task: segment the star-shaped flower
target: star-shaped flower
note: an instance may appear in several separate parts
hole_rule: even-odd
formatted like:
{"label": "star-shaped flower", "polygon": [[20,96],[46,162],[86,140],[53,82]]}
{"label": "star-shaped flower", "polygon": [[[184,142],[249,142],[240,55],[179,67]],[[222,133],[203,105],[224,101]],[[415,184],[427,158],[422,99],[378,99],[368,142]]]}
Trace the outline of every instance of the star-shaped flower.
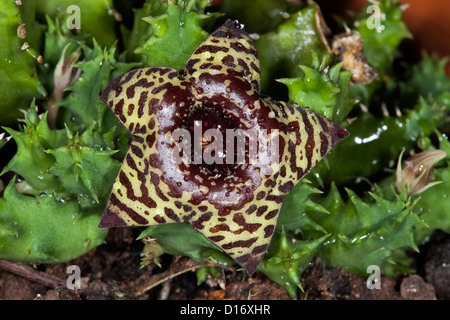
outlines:
{"label": "star-shaped flower", "polygon": [[[187,221],[230,256],[250,274],[255,272],[269,245],[276,226],[278,215],[285,196],[308,171],[313,167],[341,140],[347,136],[347,132],[338,125],[312,111],[260,96],[260,64],[254,44],[239,22],[229,20],[209,36],[194,52],[182,70],[163,67],[152,67],[133,70],[113,80],[100,94],[101,98],[112,110],[132,135],[132,141],[113,188],[106,208],[99,226],[103,228],[154,225]],[[229,140],[227,134],[241,132],[246,139],[240,140],[238,133]],[[252,156],[255,149],[260,151],[254,162]],[[230,147],[227,143],[236,138],[237,142]],[[193,146],[194,152],[186,151],[189,146]],[[205,134],[196,140],[197,132]],[[228,138],[218,139],[221,134]]]}

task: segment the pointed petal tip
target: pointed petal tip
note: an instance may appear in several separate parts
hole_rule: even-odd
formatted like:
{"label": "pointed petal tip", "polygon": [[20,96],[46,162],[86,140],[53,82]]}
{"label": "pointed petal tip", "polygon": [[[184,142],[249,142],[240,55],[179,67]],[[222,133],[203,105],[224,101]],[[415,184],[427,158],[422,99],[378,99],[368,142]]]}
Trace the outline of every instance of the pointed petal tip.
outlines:
{"label": "pointed petal tip", "polygon": [[256,271],[259,264],[254,267],[248,267],[244,268],[246,271],[248,275],[249,276],[253,276],[253,275]]}
{"label": "pointed petal tip", "polygon": [[346,129],[342,128],[340,128],[337,132],[337,136],[341,139],[342,139],[346,138],[349,134],[349,133]]}
{"label": "pointed petal tip", "polygon": [[211,36],[216,37],[224,37],[228,39],[243,38],[251,39],[247,32],[246,32],[244,24],[240,22],[242,21],[228,19],[226,22],[212,33]]}
{"label": "pointed petal tip", "polygon": [[334,124],[332,132],[332,143],[333,147],[334,147],[340,142],[344,139],[349,136],[349,132],[344,128],[336,124]]}
{"label": "pointed petal tip", "polygon": [[229,19],[223,24],[228,28],[238,30],[243,30],[244,28],[244,24],[242,24],[239,20],[235,20]]}
{"label": "pointed petal tip", "polygon": [[101,90],[99,93],[99,96],[100,98],[103,103],[107,104],[108,97],[109,93],[109,90],[108,92],[105,88],[105,90]]}
{"label": "pointed petal tip", "polygon": [[104,89],[99,92],[99,96],[102,101],[108,106],[108,102],[111,91],[116,93],[116,97],[121,92],[123,88],[123,84],[128,82],[127,81],[138,71],[138,69],[134,69],[130,71],[113,79]]}
{"label": "pointed petal tip", "polygon": [[[243,268],[249,276],[251,276],[256,272],[258,267],[262,260],[263,256],[255,257],[249,257],[248,259],[248,255],[247,255],[240,258],[242,259],[237,258],[236,261],[239,265],[243,267]],[[246,259],[245,262],[241,260]]]}
{"label": "pointed petal tip", "polygon": [[99,92],[99,96],[102,101],[107,105],[108,105],[109,96],[112,91],[119,91],[119,93],[122,89],[121,82],[121,76],[119,76],[119,77],[112,80],[104,89]]}
{"label": "pointed petal tip", "polygon": [[98,226],[98,228],[102,228],[102,229],[106,228],[125,227],[128,225],[115,213],[107,208],[104,212]]}

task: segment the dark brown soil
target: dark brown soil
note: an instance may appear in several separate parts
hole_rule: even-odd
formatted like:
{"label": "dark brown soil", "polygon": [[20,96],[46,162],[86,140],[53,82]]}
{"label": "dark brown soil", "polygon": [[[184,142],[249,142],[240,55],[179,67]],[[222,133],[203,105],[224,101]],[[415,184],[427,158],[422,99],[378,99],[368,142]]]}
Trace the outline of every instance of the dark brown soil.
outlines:
{"label": "dark brown soil", "polygon": [[[241,271],[237,271],[232,267],[221,268],[221,275],[216,278],[209,275],[204,283],[198,286],[195,271],[198,265],[193,261],[184,257],[163,256],[161,268],[154,265],[140,266],[141,243],[134,240],[136,235],[132,229],[111,230],[105,244],[79,258],[64,264],[34,266],[38,276],[27,280],[22,275],[0,269],[0,299],[11,300],[28,300],[32,299],[51,300],[121,300],[125,299],[154,300],[158,299],[175,300],[210,300],[219,299],[242,300],[290,300],[289,296],[283,288],[267,279],[263,274],[257,273],[251,278]],[[309,300],[444,300],[450,299],[450,235],[440,232],[436,232],[429,243],[421,248],[421,254],[413,254],[414,267],[418,273],[395,279],[382,276],[380,289],[368,289],[365,278],[343,270],[325,267],[318,258],[314,265],[305,271],[301,277],[304,292],[299,292],[298,299]],[[81,271],[81,290],[77,292],[50,284],[44,285],[39,283],[39,275],[48,274],[64,284],[72,273],[66,273],[68,265],[78,265]]]}

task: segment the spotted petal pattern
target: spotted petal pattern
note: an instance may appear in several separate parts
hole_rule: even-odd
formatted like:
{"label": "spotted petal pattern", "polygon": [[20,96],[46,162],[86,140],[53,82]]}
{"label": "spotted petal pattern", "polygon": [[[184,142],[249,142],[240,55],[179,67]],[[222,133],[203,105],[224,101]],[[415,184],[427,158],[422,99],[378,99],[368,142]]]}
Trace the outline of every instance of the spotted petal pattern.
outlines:
{"label": "spotted petal pattern", "polygon": [[[200,232],[222,249],[250,274],[255,272],[269,245],[276,226],[278,215],[285,196],[307,172],[319,162],[341,140],[347,136],[347,132],[336,124],[311,111],[261,96],[259,91],[260,75],[259,59],[252,41],[239,22],[229,20],[209,36],[194,52],[182,70],[157,67],[142,68],[128,72],[112,81],[99,95],[133,136],[131,144],[112,190],[110,198],[99,226],[103,228],[153,225],[188,221]],[[259,132],[278,132],[278,156],[274,164],[261,158],[260,162],[250,163],[247,152],[244,163],[221,166],[205,166],[188,161],[180,162],[174,156],[174,150],[181,141],[172,134],[179,128],[189,129],[191,118],[200,112],[208,121],[208,115],[221,118],[233,129],[252,130]]]}

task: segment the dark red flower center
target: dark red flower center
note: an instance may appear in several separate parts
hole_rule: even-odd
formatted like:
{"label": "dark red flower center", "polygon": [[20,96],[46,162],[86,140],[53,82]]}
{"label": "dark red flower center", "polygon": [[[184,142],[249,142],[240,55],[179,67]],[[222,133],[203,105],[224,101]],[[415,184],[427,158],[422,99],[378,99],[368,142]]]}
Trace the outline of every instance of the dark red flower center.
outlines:
{"label": "dark red flower center", "polygon": [[194,110],[190,116],[188,116],[184,122],[184,127],[189,130],[191,142],[191,163],[197,164],[203,169],[209,172],[230,173],[234,166],[236,158],[236,153],[238,148],[237,143],[233,143],[232,158],[229,154],[227,160],[227,153],[231,152],[227,148],[227,138],[236,128],[231,121],[227,119],[225,115],[213,109],[198,108]]}

